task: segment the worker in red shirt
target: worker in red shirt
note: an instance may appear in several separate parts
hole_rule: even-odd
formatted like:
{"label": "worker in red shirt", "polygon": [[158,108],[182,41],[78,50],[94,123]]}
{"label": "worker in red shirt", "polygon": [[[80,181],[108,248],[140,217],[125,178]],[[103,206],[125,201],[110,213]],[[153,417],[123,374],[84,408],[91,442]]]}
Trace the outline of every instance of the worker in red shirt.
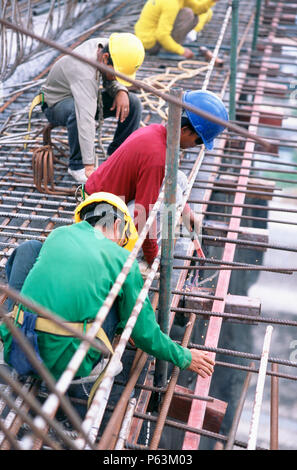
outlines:
{"label": "worker in red shirt", "polygon": [[[165,173],[167,130],[165,126],[160,124],[151,124],[132,133],[116,151],[90,175],[85,185],[86,194],[103,191],[112,193],[121,197],[127,205],[130,201],[135,200],[134,221],[139,233],[145,224],[150,212],[158,197]],[[223,131],[224,127],[207,120],[190,111],[186,110],[181,119],[180,148],[187,149],[203,144],[208,150],[212,148],[214,139]],[[183,101],[212,114],[226,121],[228,120],[228,114],[222,101],[213,92],[201,90],[197,91],[188,91],[183,94]],[[156,238],[149,233],[143,243],[143,253],[146,262],[151,265],[158,252],[158,246]],[[195,214],[187,204],[182,215],[186,213],[191,223],[194,223]]]}

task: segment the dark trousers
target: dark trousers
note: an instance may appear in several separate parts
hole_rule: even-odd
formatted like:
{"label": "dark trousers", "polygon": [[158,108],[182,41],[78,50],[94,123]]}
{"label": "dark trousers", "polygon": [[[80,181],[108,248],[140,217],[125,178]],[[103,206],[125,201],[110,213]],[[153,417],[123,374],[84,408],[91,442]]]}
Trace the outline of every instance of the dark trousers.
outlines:
{"label": "dark trousers", "polygon": [[[43,106],[43,110],[49,122],[54,126],[62,126],[67,128],[69,145],[70,151],[69,168],[73,170],[78,170],[84,168],[79,142],[74,100],[73,98],[67,98],[50,107]],[[134,92],[129,92],[129,114],[123,123],[118,121],[114,137],[107,150],[108,155],[111,155],[125,140],[129,135],[139,128],[141,117],[142,109],[140,100]],[[104,119],[116,116],[116,110],[110,111],[114,100],[108,93],[103,91],[102,93],[103,111],[103,115]]]}

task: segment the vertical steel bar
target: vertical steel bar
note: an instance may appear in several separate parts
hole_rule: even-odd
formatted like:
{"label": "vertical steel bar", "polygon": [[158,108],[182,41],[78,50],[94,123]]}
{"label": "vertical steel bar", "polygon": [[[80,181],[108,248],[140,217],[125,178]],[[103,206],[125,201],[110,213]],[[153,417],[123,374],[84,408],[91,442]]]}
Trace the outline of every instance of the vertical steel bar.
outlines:
{"label": "vertical steel bar", "polygon": [[[175,224],[176,212],[176,196],[177,176],[180,142],[181,108],[173,104],[169,104],[167,131],[166,173],[165,174],[164,197],[162,220],[162,236],[161,249],[160,272],[160,288],[158,318],[161,330],[167,335],[169,332],[169,321],[171,298],[171,284],[173,261]],[[168,365],[166,361],[157,360],[156,365],[154,382],[156,386],[165,387],[167,380],[167,371]],[[181,99],[182,93],[181,89],[174,89],[170,93],[177,98]]]}
{"label": "vertical steel bar", "polygon": [[[268,41],[263,54],[263,62],[259,74],[255,98],[249,124],[249,131],[255,130],[259,120],[259,116],[256,111],[260,109],[262,103],[263,87],[263,82],[266,78],[267,70],[264,64],[268,59],[272,51],[272,42],[282,9],[282,3],[279,3],[274,14],[273,23],[273,27],[268,37]],[[205,403],[199,403],[193,402],[188,422],[189,426],[198,428],[202,428],[206,409]],[[214,317],[210,319],[205,342],[206,346],[214,347],[218,344],[222,320]],[[237,210],[244,201],[245,197],[243,193],[237,192],[234,199],[234,206],[232,213],[235,217],[231,217],[229,227],[230,231],[230,238],[237,238],[236,234],[233,230],[238,230],[240,223],[237,218],[243,212]],[[220,271],[215,292],[215,296],[222,297],[226,296],[228,291],[231,271]],[[184,439],[183,450],[195,450],[199,447],[200,438],[199,436],[187,432]],[[202,379],[198,376],[194,394],[206,396],[209,395],[209,391],[211,378]],[[238,183],[247,185],[249,173],[246,169],[251,165],[251,161],[243,159],[242,163],[245,168],[241,170]],[[235,255],[234,244],[232,249],[232,243],[226,243],[222,257],[225,261],[232,261]],[[225,307],[225,301],[219,301],[215,300],[213,303],[212,311],[223,312]],[[254,145],[247,140],[244,151],[244,157],[251,155],[254,150]],[[220,147],[224,149],[224,140],[220,139]],[[237,89],[237,96],[241,92]]]}
{"label": "vertical steel bar", "polygon": [[[279,380],[277,376],[271,376],[271,405],[270,428],[270,450],[278,450],[278,427],[279,405]],[[273,363],[271,367],[272,372],[278,372],[278,364]]]}
{"label": "vertical steel bar", "polygon": [[[225,448],[225,450],[232,450],[234,443],[240,419],[244,405],[247,393],[249,387],[252,374],[252,373],[253,372],[249,371],[246,376],[238,404],[234,417],[230,431],[228,435],[228,439]],[[252,363],[251,362],[250,367],[254,368],[256,364]]]}
{"label": "vertical steel bar", "polygon": [[266,330],[260,364],[257,384],[256,389],[255,398],[253,408],[252,418],[251,420],[249,434],[247,450],[255,450],[260,416],[265,381],[267,369],[268,360],[268,356],[273,328],[270,324],[266,329]]}
{"label": "vertical steel bar", "polygon": [[230,81],[229,104],[229,118],[234,121],[236,118],[236,87],[237,65],[237,55],[238,33],[238,18],[239,0],[232,0],[232,16],[231,39],[230,67]]}
{"label": "vertical steel bar", "polygon": [[262,0],[257,0],[256,7],[256,12],[254,24],[253,38],[252,43],[252,50],[254,51],[256,49],[258,36],[260,19],[261,8],[261,4]]}
{"label": "vertical steel bar", "polygon": [[115,450],[123,450],[127,437],[128,437],[131,425],[134,411],[136,406],[136,398],[131,398],[129,401],[127,409],[121,428],[119,435],[118,440],[115,446]]}

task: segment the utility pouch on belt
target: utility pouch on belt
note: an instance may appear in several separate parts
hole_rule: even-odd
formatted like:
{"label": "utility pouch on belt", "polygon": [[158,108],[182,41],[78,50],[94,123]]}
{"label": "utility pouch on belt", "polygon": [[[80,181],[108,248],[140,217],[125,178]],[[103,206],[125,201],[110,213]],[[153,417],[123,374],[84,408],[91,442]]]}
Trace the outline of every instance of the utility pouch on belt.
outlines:
{"label": "utility pouch on belt", "polygon": [[[36,372],[25,354],[25,353],[16,340],[13,337],[12,342],[10,356],[9,361],[13,368],[21,375],[26,375],[31,374]],[[37,340],[37,335],[34,330],[37,317],[37,315],[31,312],[23,311],[24,317],[22,325],[21,324],[20,329],[33,348],[39,361],[42,362],[39,351]],[[17,323],[18,314],[15,320]]]}

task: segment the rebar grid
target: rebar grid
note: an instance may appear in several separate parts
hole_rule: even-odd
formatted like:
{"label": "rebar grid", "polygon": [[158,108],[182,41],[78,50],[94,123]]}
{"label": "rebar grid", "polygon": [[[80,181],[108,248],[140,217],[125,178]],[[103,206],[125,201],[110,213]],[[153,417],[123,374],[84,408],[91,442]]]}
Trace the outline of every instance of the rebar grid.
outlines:
{"label": "rebar grid", "polygon": [[[66,224],[67,223],[71,223],[70,217],[69,219],[63,219],[59,217],[55,218],[49,218],[51,219],[46,218],[38,219],[34,219],[34,216],[32,216],[31,221],[50,222],[55,224],[58,223]],[[3,215],[2,216],[7,218],[9,217],[9,213],[3,211]],[[10,181],[10,186],[14,186],[13,180]],[[30,229],[28,227],[24,227],[25,231],[26,230]],[[42,193],[40,196],[42,199],[44,196]],[[68,214],[66,210],[67,216],[70,215],[71,210]],[[20,183],[19,187],[23,187],[24,186]],[[68,198],[64,198],[64,201],[68,200]],[[28,184],[28,188],[30,188],[30,184]],[[59,205],[58,201],[55,205]],[[39,230],[35,228],[31,230]],[[17,201],[20,202],[26,202],[24,201]],[[20,180],[24,182],[24,179]],[[16,239],[18,235],[16,233]],[[20,239],[22,238],[20,233]],[[42,204],[42,201],[39,202]],[[63,209],[62,212],[60,213],[63,213]],[[5,236],[5,231],[4,234]]]}

